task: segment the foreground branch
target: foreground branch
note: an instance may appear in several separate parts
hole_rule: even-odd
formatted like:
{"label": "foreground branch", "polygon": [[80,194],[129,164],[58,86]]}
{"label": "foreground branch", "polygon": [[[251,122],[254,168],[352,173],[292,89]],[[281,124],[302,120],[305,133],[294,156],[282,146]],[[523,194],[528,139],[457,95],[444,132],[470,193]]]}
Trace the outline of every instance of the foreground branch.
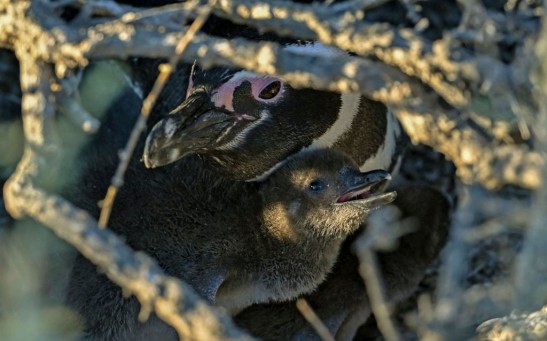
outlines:
{"label": "foreground branch", "polygon": [[547,306],[544,306],[542,309],[534,312],[522,312],[514,311],[508,316],[493,319],[483,322],[477,329],[477,335],[476,340],[480,341],[495,340],[507,340],[512,336],[518,336],[518,339],[527,340],[536,340],[538,341],[547,339],[547,330],[545,326],[547,323]]}
{"label": "foreground branch", "polygon": [[[142,307],[140,318],[145,320],[152,311],[176,330],[181,339],[194,340],[250,340],[250,338],[234,326],[229,317],[210,306],[197,295],[192,288],[180,280],[166,275],[152,259],[143,253],[136,253],[109,230],[99,230],[96,222],[85,212],[76,208],[62,198],[47,193],[46,188],[51,191],[59,190],[60,185],[48,185],[48,174],[58,174],[60,161],[66,153],[65,146],[61,145],[57,131],[57,123],[55,103],[68,103],[67,96],[75,94],[69,87],[73,83],[66,81],[58,84],[51,67],[41,61],[42,51],[37,51],[21,30],[12,32],[11,42],[21,66],[22,109],[23,123],[26,144],[24,154],[16,169],[4,186],[4,197],[7,210],[15,218],[30,217],[50,228],[61,238],[72,245],[87,258],[102,269],[109,278],[138,299]],[[29,3],[21,1],[12,14],[20,20],[24,20]],[[68,119],[73,122],[85,122],[88,114],[81,111],[72,113]],[[86,124],[78,124],[85,130]],[[64,113],[71,108],[62,108]],[[62,161],[72,163],[74,159]]]}
{"label": "foreground branch", "polygon": [[[48,194],[36,188],[25,180],[26,175],[24,171],[18,171],[11,179],[5,193],[12,212],[16,211],[30,217],[47,226],[61,238],[75,247],[79,252],[98,266],[111,280],[136,297],[141,304],[141,321],[145,320],[152,311],[176,330],[180,338],[186,340],[250,340],[253,339],[237,329],[228,316],[203,301],[191,287],[177,278],[167,276],[159,266],[146,254],[133,251],[112,232],[106,229],[100,230],[96,222],[85,212],[77,209],[62,198]],[[29,166],[38,161],[34,158],[28,158],[26,162]]]}
{"label": "foreground branch", "polygon": [[502,145],[498,142],[490,140],[460,119],[447,116],[436,116],[414,113],[403,109],[397,112],[398,117],[414,143],[422,143],[433,147],[451,159],[457,167],[457,175],[468,184],[476,182],[490,189],[498,189],[507,184],[516,185],[525,188],[538,188],[541,183],[541,176],[542,170],[545,165],[545,156],[538,152],[530,151],[526,146],[510,145]]}
{"label": "foreground branch", "polygon": [[217,15],[239,23],[256,27],[261,30],[274,32],[278,34],[316,41],[364,56],[372,55],[384,63],[396,67],[406,75],[418,78],[433,89],[446,101],[457,108],[463,109],[470,106],[468,92],[482,90],[488,82],[488,92],[503,93],[527,85],[528,79],[524,73],[516,72],[502,62],[487,55],[476,54],[461,47],[457,48],[458,60],[451,57],[450,35],[445,39],[432,43],[411,29],[398,29],[383,23],[367,23],[362,20],[366,11],[378,4],[364,1],[354,3],[351,8],[343,7],[341,12],[334,6],[291,4],[281,1],[224,0],[220,2],[215,11]]}
{"label": "foreground branch", "polygon": [[[444,90],[437,89],[432,82],[436,77],[428,76],[429,81],[425,83],[438,91],[432,93],[423,83],[413,77],[417,71],[426,75],[424,67],[434,67],[446,71],[450,69],[460,70],[457,77],[448,73],[450,79],[459,77],[479,88],[487,81],[493,86],[502,84],[508,91],[521,82],[507,84],[508,77],[515,81],[514,75],[507,75],[507,66],[483,68],[492,62],[483,58],[468,60],[465,64],[440,67],[439,61],[434,62],[420,55],[407,58],[403,49],[403,61],[413,60],[425,64],[411,72],[399,65],[343,55],[335,58],[327,58],[284,50],[279,44],[268,42],[255,43],[242,39],[229,40],[202,35],[198,35],[189,43],[182,59],[188,63],[198,59],[205,68],[215,65],[245,68],[259,73],[282,76],[287,82],[296,87],[307,87],[342,92],[360,92],[370,98],[382,101],[392,108],[403,121],[413,141],[427,144],[446,154],[461,168],[459,173],[466,182],[478,182],[490,188],[511,184],[529,188],[537,188],[540,181],[536,176],[544,162],[545,157],[522,148],[508,145],[497,151],[498,144],[492,136],[485,137],[465,120],[451,119],[458,129],[465,129],[465,134],[457,135],[455,128],[448,132],[442,125],[442,103],[448,99]],[[8,16],[0,26],[0,43],[8,44],[10,36],[1,32],[13,32],[13,26],[18,27],[32,43],[45,46],[39,49],[41,59],[55,64],[57,73],[62,75],[67,68],[86,65],[88,58],[125,58],[130,56],[169,57],[174,54],[176,45],[183,34],[172,30],[174,25],[157,26],[156,15],[179,13],[192,17],[197,14],[182,5],[180,8],[169,7],[152,13],[148,9],[129,16],[127,6],[119,14],[124,13],[121,19],[89,26],[89,21],[70,28],[60,19],[55,20],[46,9],[32,12],[39,22],[46,21],[61,32],[81,32],[59,36],[40,29],[35,23],[27,19],[21,20]],[[270,7],[245,7],[243,1],[235,2],[223,1],[219,6],[228,13],[241,17],[241,13],[233,14],[235,8],[247,8],[249,20],[260,27],[274,13],[281,15]],[[310,22],[305,20],[301,22],[294,18],[286,21],[287,28],[296,25],[304,37],[318,37],[325,41],[330,36],[332,40],[338,33],[332,27],[319,37],[317,31],[309,28]],[[505,75],[500,79],[492,79],[470,70],[474,69],[481,70],[491,70],[495,73]],[[461,152],[449,144],[462,141],[464,135],[471,141]],[[369,37],[371,32],[355,32],[359,39]],[[389,53],[399,51],[397,39],[391,39],[396,49]],[[277,27],[280,18],[273,19],[272,29]],[[431,131],[439,131],[445,138],[438,138]],[[523,167],[514,163],[521,160],[525,163]],[[318,7],[319,15],[328,15]],[[335,12],[341,21],[343,12]],[[264,18],[260,17],[261,8],[265,11]],[[458,107],[465,103],[451,103]],[[454,111],[452,116],[457,117],[458,113]],[[244,6],[231,8],[237,4]],[[146,11],[147,15],[138,15]]]}

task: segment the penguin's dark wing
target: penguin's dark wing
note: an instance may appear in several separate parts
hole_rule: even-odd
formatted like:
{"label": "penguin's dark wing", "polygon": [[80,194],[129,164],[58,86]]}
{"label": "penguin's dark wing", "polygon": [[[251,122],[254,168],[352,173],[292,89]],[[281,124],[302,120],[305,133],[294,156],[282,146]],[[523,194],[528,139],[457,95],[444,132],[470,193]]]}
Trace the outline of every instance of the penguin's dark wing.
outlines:
{"label": "penguin's dark wing", "polygon": [[[387,296],[390,301],[399,301],[406,297],[415,289],[428,267],[444,246],[448,232],[450,213],[450,206],[446,198],[435,189],[420,184],[397,189],[398,196],[394,203],[402,212],[401,219],[412,217],[416,219],[418,229],[400,239],[397,250],[378,254]],[[370,308],[362,278],[358,274],[358,260],[349,250],[354,240],[348,239],[341,250],[339,259],[333,271],[314,293],[305,297],[317,314],[337,340],[351,340],[359,327],[366,321],[370,314]],[[296,309],[294,301],[280,304],[258,305],[248,308],[235,317],[235,322],[254,335],[267,340],[320,340]]]}
{"label": "penguin's dark wing", "polygon": [[82,256],[78,256],[78,266],[75,267],[68,293],[68,304],[79,312],[85,319],[86,328],[84,340],[136,341],[155,340],[173,341],[180,340],[175,330],[153,314],[149,318],[146,322],[140,322],[137,317],[141,307],[136,297],[124,297],[122,289],[96,270],[95,266]]}
{"label": "penguin's dark wing", "polygon": [[85,340],[128,340],[128,335],[139,323],[136,317],[141,306],[135,297],[124,298],[121,288],[109,280],[104,274],[100,274],[94,265],[82,256],[78,255],[74,266],[67,295],[67,304],[78,312],[85,322]]}

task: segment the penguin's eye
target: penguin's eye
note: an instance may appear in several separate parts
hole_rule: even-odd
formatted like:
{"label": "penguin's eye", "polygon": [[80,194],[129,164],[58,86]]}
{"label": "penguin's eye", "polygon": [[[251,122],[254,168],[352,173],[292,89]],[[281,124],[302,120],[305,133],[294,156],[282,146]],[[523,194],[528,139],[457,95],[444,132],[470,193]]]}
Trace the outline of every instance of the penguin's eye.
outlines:
{"label": "penguin's eye", "polygon": [[261,91],[258,96],[259,98],[269,100],[269,99],[273,99],[280,92],[281,88],[281,82],[279,81],[273,81],[273,82],[269,84],[263,89]]}
{"label": "penguin's eye", "polygon": [[318,193],[324,190],[328,187],[328,183],[320,179],[314,179],[316,180],[311,181],[308,186],[309,191],[310,191],[314,193]]}

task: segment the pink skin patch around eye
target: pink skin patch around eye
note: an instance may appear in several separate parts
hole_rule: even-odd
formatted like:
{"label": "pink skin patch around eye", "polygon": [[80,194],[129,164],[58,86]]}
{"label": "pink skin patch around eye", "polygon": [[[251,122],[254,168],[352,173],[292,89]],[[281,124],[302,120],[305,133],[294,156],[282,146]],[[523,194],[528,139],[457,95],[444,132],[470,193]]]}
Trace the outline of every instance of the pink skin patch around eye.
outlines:
{"label": "pink skin patch around eye", "polygon": [[[257,101],[264,102],[276,102],[280,97],[284,90],[282,81],[275,77],[263,76],[255,75],[249,72],[243,71],[244,72],[237,73],[227,82],[221,85],[213,94],[211,98],[216,107],[222,108],[222,107],[230,111],[234,111],[233,104],[233,95],[236,88],[244,82],[246,81],[250,82],[253,96]],[[270,99],[263,99],[259,97],[260,93],[269,85],[274,82],[281,82],[281,88],[278,94]],[[191,94],[193,87],[193,81],[191,76],[190,78],[186,98]]]}

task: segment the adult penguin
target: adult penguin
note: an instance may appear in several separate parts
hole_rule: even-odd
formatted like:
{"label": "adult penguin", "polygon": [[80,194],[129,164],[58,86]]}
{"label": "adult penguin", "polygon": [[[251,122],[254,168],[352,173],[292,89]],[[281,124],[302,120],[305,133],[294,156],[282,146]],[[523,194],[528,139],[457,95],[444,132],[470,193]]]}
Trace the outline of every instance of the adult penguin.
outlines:
{"label": "adult penguin", "polygon": [[[189,76],[186,89],[170,89],[169,99],[178,99],[171,93],[178,90],[179,98],[186,99],[173,105],[169,115],[155,125],[148,137],[143,159],[146,167],[153,168],[174,162],[189,154],[196,153],[206,156],[235,179],[250,181],[263,179],[291,155],[309,149],[332,147],[343,151],[358,163],[361,169],[380,169],[393,170],[406,140],[396,119],[386,106],[356,93],[339,93],[309,89],[295,89],[278,77],[258,75],[249,71],[217,67],[209,70],[200,70],[196,66]],[[316,55],[325,58],[336,58],[345,52],[319,44],[308,43],[299,45],[288,45],[285,49],[296,53]]]}

